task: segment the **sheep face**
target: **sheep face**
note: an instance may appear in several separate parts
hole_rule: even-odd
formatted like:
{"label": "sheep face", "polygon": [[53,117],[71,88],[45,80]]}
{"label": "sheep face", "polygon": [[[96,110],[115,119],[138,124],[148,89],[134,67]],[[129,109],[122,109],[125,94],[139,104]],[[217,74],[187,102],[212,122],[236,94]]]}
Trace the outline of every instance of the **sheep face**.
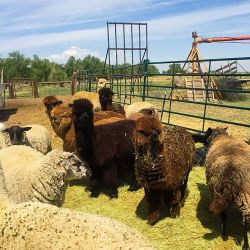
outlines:
{"label": "sheep face", "polygon": [[49,114],[54,107],[58,106],[63,103],[63,102],[59,100],[54,96],[48,96],[43,99],[43,103],[46,109],[46,113],[48,113]]}
{"label": "sheep face", "polygon": [[54,108],[53,108],[51,112],[51,122],[53,129],[57,132],[62,133],[66,131],[70,128],[72,121],[72,112],[70,108],[69,107],[59,106]]}
{"label": "sheep face", "polygon": [[15,145],[21,145],[25,144],[25,134],[24,132],[29,130],[32,128],[30,127],[21,127],[17,125],[14,125],[9,128],[3,130],[3,132],[8,133],[12,144]]}
{"label": "sheep face", "polygon": [[89,100],[85,99],[74,100],[72,111],[73,115],[72,115],[74,123],[75,128],[84,128],[85,126],[93,123],[94,115],[93,110],[93,106]]}
{"label": "sheep face", "polygon": [[98,91],[99,95],[99,98],[101,105],[111,105],[112,103],[112,98],[114,94],[110,88],[107,88],[105,87],[103,88]]}
{"label": "sheep face", "polygon": [[136,122],[136,126],[134,134],[134,141],[137,146],[142,146],[147,145],[158,144],[158,145],[163,143],[162,127],[161,123],[157,118],[153,117],[146,116],[141,118]]}
{"label": "sheep face", "polygon": [[91,176],[91,172],[87,163],[80,160],[77,156],[72,153],[68,152],[63,152],[62,156],[60,158],[60,165],[64,167],[66,171],[65,180],[66,181],[77,179],[89,179]]}

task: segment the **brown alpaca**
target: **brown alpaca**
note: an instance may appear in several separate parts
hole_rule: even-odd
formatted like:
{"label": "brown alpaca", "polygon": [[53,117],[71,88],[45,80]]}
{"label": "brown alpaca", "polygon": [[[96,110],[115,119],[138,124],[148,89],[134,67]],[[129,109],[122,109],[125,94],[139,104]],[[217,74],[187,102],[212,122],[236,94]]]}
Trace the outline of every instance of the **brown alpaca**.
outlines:
{"label": "brown alpaca", "polygon": [[247,234],[248,230],[247,228],[250,223],[250,146],[245,142],[231,136],[226,133],[226,128],[217,128],[212,130],[211,136],[208,139],[208,150],[205,163],[206,167],[206,173],[207,181],[211,194],[211,202],[209,208],[210,211],[221,216],[222,224],[222,237],[225,241],[228,238],[226,225],[227,223],[227,219],[226,212],[228,207],[232,204],[239,208],[242,216],[242,221],[244,236],[244,242],[243,249],[249,249]]}
{"label": "brown alpaca", "polygon": [[176,127],[163,128],[160,121],[154,117],[146,116],[139,119],[137,122],[134,134],[135,154],[135,167],[137,180],[144,188],[146,199],[149,205],[148,222],[150,225],[154,225],[158,221],[162,200],[170,207],[170,213],[172,217],[180,216],[180,208],[184,205],[186,194],[186,190],[189,173],[192,167],[195,149],[191,134],[182,128]]}
{"label": "brown alpaca", "polygon": [[[57,136],[59,136],[63,141],[63,150],[65,151],[74,153],[79,156],[76,146],[75,139],[75,134],[74,127],[72,119],[72,110],[70,107],[62,106],[58,106],[54,108],[53,108],[50,115],[51,117],[51,124],[53,129]],[[98,112],[94,112],[94,121],[98,121],[104,119],[104,118],[117,117],[123,118],[124,116],[118,113],[110,111],[102,111]]]}
{"label": "brown alpaca", "polygon": [[50,118],[50,113],[53,108],[57,106],[58,106],[63,103],[63,102],[57,99],[57,97],[53,96],[46,96],[45,98],[44,96],[43,103],[46,109],[46,111],[45,111],[48,115]]}
{"label": "brown alpaca", "polygon": [[[76,143],[79,153],[83,159],[87,160],[93,173],[94,178],[97,180],[97,184],[92,191],[92,196],[98,196],[100,191],[99,189],[101,185],[109,186],[109,196],[113,198],[118,197],[118,169],[126,168],[133,178],[133,172],[134,147],[131,139],[134,130],[135,122],[131,120],[127,120],[115,117],[99,121],[94,123],[93,105],[86,99],[82,99],[74,101],[73,106],[73,116],[76,138]],[[134,181],[135,177],[131,183],[130,190],[136,188]]]}

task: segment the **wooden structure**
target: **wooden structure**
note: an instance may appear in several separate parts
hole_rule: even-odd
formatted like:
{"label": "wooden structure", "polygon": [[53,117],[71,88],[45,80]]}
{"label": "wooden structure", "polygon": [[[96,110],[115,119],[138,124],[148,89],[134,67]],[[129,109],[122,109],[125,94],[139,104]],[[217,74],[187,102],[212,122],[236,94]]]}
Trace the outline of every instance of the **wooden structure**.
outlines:
{"label": "wooden structure", "polygon": [[9,97],[13,99],[15,99],[17,96],[17,92],[23,92],[25,91],[31,94],[31,96],[35,98],[39,97],[37,82],[32,79],[26,78],[17,78],[19,79],[14,79],[10,80],[8,85],[9,91]]}

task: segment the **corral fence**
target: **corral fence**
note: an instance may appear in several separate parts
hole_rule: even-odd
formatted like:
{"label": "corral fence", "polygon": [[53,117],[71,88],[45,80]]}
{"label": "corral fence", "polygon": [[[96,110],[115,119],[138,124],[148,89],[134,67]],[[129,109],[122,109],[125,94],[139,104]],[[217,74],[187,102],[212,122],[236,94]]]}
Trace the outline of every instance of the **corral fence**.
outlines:
{"label": "corral fence", "polygon": [[18,98],[36,98],[41,96],[56,95],[68,95],[72,94],[72,81],[68,80],[69,81],[64,81],[42,82],[37,82],[36,80],[28,78],[15,78],[17,79],[12,79],[8,81],[8,82],[4,84],[4,95],[7,98],[13,99]]}
{"label": "corral fence", "polygon": [[[242,57],[240,58],[207,59],[196,61],[173,61],[151,62],[145,59],[143,63],[131,66],[117,67],[114,66],[107,68],[92,70],[80,70],[73,80],[75,85],[76,91],[97,91],[97,78],[106,78],[107,84],[113,91],[116,95],[116,101],[124,105],[128,105],[136,101],[148,101],[152,102],[158,107],[163,124],[178,125],[194,131],[204,131],[209,126],[229,125],[234,127],[241,134],[250,138],[250,57]],[[235,61],[240,62],[247,71],[222,72],[217,70],[223,63],[229,65]],[[166,70],[164,74],[152,74],[149,70],[150,64]],[[185,69],[185,65],[194,63],[199,64],[199,72],[191,72]],[[167,71],[171,64],[172,71]],[[183,68],[178,73],[176,68]],[[206,65],[204,70],[201,65]]]}

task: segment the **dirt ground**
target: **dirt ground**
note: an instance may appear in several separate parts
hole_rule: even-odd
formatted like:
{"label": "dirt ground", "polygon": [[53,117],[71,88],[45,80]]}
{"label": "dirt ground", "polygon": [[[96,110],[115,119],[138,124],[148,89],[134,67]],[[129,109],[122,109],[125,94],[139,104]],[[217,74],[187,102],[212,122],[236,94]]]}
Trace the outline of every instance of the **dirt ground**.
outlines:
{"label": "dirt ground", "polygon": [[[53,130],[51,126],[50,122],[45,112],[45,109],[43,105],[42,101],[44,97],[38,98],[26,99],[6,99],[5,108],[4,110],[0,110],[0,122],[4,122],[4,124],[8,127],[12,125],[22,125],[20,126],[35,124],[39,124],[44,126],[51,132],[52,140],[52,148],[62,149],[62,144],[61,139],[57,137],[53,137]],[[71,96],[58,96],[59,99],[63,101],[66,106],[71,100]]]}

